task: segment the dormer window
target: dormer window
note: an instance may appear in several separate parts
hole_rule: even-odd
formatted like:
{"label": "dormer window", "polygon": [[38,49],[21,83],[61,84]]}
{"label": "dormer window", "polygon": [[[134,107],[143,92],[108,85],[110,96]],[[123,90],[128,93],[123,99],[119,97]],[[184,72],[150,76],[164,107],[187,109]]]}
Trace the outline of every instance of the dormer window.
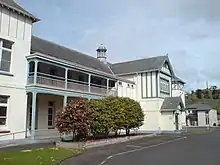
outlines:
{"label": "dormer window", "polygon": [[10,72],[11,64],[11,58],[12,50],[13,42],[7,40],[1,39],[0,40],[0,71],[6,72]]}

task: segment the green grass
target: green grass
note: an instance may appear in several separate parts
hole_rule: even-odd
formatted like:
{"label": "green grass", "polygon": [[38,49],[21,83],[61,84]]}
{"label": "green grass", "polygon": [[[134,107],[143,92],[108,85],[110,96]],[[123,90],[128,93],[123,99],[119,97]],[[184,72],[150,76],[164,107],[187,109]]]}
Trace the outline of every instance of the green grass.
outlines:
{"label": "green grass", "polygon": [[13,152],[0,152],[0,165],[55,165],[59,163],[62,160],[71,156],[73,156],[81,153],[84,151],[81,149],[76,149],[72,150],[57,148],[38,148],[40,149],[26,150],[19,151]]}

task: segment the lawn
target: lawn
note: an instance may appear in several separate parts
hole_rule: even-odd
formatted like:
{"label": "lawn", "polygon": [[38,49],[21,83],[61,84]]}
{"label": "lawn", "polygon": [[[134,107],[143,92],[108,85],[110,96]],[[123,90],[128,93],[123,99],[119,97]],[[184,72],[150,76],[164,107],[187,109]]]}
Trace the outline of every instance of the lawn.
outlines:
{"label": "lawn", "polygon": [[73,156],[82,153],[83,151],[82,149],[78,149],[70,150],[58,148],[38,148],[40,149],[26,150],[19,151],[13,152],[0,152],[0,165],[44,165],[55,165],[61,161],[62,160],[71,156]]}

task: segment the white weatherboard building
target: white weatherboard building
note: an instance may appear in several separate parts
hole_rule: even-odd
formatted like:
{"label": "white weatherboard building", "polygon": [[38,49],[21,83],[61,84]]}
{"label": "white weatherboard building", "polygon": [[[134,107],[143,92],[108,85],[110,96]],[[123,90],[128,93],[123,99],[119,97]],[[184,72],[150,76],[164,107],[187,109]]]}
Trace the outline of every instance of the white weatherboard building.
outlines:
{"label": "white weatherboard building", "polygon": [[106,55],[107,50],[102,44],[97,50],[97,58],[95,58],[34,36],[32,36],[32,24],[39,20],[25,10],[12,0],[0,0],[0,99],[0,140],[10,139],[31,138],[50,136],[57,134],[54,124],[55,115],[56,111],[64,106],[71,99],[82,97],[90,99],[101,99],[110,95],[116,96],[129,97],[140,102],[145,115],[144,125],[139,129],[146,132],[171,131],[180,131],[186,120],[184,111],[185,103],[184,82],[176,77],[169,60],[168,56],[161,56],[120,63],[112,64],[108,63]]}

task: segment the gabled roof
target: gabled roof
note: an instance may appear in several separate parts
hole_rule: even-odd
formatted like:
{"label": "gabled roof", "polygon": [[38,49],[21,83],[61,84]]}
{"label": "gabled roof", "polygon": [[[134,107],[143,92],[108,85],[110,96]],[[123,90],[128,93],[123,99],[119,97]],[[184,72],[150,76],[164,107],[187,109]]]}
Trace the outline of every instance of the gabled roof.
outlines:
{"label": "gabled roof", "polygon": [[4,6],[5,7],[10,8],[8,9],[15,10],[17,12],[22,14],[32,19],[34,23],[35,22],[39,21],[39,19],[33,16],[33,15],[23,8],[13,0],[0,0],[0,4]]}
{"label": "gabled roof", "polygon": [[146,71],[153,71],[160,70],[166,60],[169,61],[168,56],[159,56],[155,57],[147,58],[137,60],[124,62],[112,64],[111,67],[114,73],[119,75],[133,73],[141,72]]}
{"label": "gabled roof", "polygon": [[196,104],[193,104],[187,105],[186,109],[198,111],[202,111],[214,109],[210,106],[211,105],[200,103]]}
{"label": "gabled roof", "polygon": [[32,52],[36,52],[44,54],[50,56],[60,59],[64,60],[81,65],[98,70],[109,74],[113,74],[112,73],[109,66],[96,58],[90,56],[82,53],[65,47],[46,40],[39,38],[35,36],[32,36],[31,49]]}
{"label": "gabled roof", "polygon": [[166,98],[165,98],[161,108],[161,112],[172,111],[176,110],[179,105],[182,105],[180,106],[184,107],[184,105],[182,101],[181,97],[168,97]]}

